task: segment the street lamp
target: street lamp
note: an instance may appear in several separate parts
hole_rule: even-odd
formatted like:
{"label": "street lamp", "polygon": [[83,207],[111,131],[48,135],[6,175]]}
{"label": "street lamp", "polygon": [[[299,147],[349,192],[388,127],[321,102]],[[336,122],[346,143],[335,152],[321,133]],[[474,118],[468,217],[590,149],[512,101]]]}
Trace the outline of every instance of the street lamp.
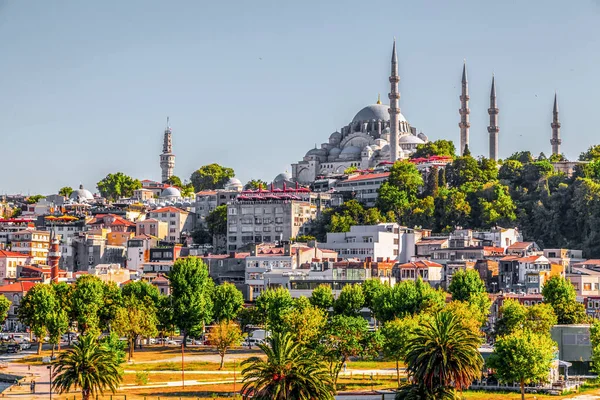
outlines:
{"label": "street lamp", "polygon": [[49,371],[49,386],[50,400],[52,400],[52,365],[48,365],[47,368]]}

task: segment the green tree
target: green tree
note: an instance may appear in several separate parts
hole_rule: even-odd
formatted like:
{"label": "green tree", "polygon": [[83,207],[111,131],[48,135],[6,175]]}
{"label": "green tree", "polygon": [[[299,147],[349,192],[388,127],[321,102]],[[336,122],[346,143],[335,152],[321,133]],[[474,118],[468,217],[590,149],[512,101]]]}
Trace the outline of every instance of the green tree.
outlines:
{"label": "green tree", "polygon": [[511,299],[506,299],[500,309],[500,317],[496,324],[496,336],[505,336],[517,332],[522,332],[527,330],[537,334],[544,334],[549,335],[551,327],[557,324],[557,318],[552,307],[548,304],[539,304],[527,307],[521,304],[517,300]]}
{"label": "green tree", "polygon": [[28,196],[26,200],[27,204],[34,204],[45,198],[45,196],[38,194],[36,195],[34,195]]}
{"label": "green tree", "polygon": [[219,370],[222,370],[224,363],[224,358],[228,349],[234,346],[240,345],[242,338],[242,333],[238,324],[226,319],[222,319],[216,326],[212,328],[208,335],[209,342],[215,346],[220,356],[220,365]]}
{"label": "green tree", "polygon": [[157,328],[158,321],[156,314],[156,309],[153,301],[146,301],[150,299],[147,295],[141,300],[133,294],[128,294],[123,299],[123,305],[117,309],[115,318],[112,325],[114,330],[120,335],[126,337],[129,345],[128,359],[130,362],[133,358],[135,346],[137,341],[140,336],[154,336],[158,333]]}
{"label": "green tree", "polygon": [[145,302],[147,306],[152,306],[156,307],[158,305],[160,294],[157,287],[148,282],[144,281],[132,281],[122,286],[121,290],[123,298],[133,295],[138,299]]}
{"label": "green tree", "polygon": [[563,154],[552,154],[548,159],[548,161],[552,163],[564,161],[568,161],[565,155]]}
{"label": "green tree", "polygon": [[350,357],[355,357],[364,353],[368,346],[368,342],[371,338],[368,331],[368,324],[365,318],[342,315],[335,315],[327,323],[321,342],[321,347],[319,353],[323,355],[329,364],[329,371],[334,383],[334,387],[336,386],[339,373],[344,364],[349,361]]}
{"label": "green tree", "polygon": [[408,161],[398,161],[391,167],[388,182],[402,191],[406,193],[409,198],[412,198],[417,195],[418,191],[424,184],[422,176],[414,164]]}
{"label": "green tree", "polygon": [[1,295],[0,296],[0,324],[3,324],[8,316],[8,313],[10,309],[12,303],[5,296]]}
{"label": "green tree", "polygon": [[171,290],[171,297],[173,310],[173,323],[181,330],[183,337],[183,343],[185,344],[190,333],[193,329],[198,329],[203,325],[211,321],[213,311],[212,294],[214,284],[208,273],[208,268],[204,262],[198,257],[189,257],[176,260],[169,275]]}
{"label": "green tree", "polygon": [[254,190],[261,188],[266,189],[268,185],[267,182],[264,181],[260,179],[252,179],[248,181],[244,187],[245,190],[251,189]]}
{"label": "green tree", "polygon": [[600,145],[593,145],[586,151],[581,153],[579,157],[579,161],[595,161],[600,160]]}
{"label": "green tree", "polygon": [[290,293],[287,289],[280,287],[273,289],[269,289],[261,293],[260,296],[256,299],[255,306],[258,312],[264,316],[268,329],[275,331],[280,331],[283,325],[282,316],[284,312],[293,307],[293,301]]}
{"label": "green tree", "polygon": [[302,301],[294,301],[294,307],[284,310],[281,317],[282,321],[282,330],[288,332],[294,337],[296,341],[304,346],[310,345],[314,345],[320,338],[327,321],[327,314],[325,310],[311,304],[305,297],[301,297]]}
{"label": "green tree", "polygon": [[476,226],[489,227],[511,224],[516,220],[516,216],[515,212],[517,208],[512,198],[509,193],[509,188],[496,182],[491,182],[484,185],[477,193],[480,216],[480,220],[476,222]]}
{"label": "green tree", "polygon": [[59,189],[58,194],[65,197],[69,197],[73,190],[71,187],[67,186],[66,186]]}
{"label": "green tree", "polygon": [[517,160],[513,160],[509,159],[504,162],[500,168],[498,174],[498,178],[502,181],[507,182],[513,185],[519,184],[521,182],[521,178],[523,171],[523,164]]}
{"label": "green tree", "polygon": [[384,339],[384,354],[396,362],[397,382],[400,387],[400,375],[399,362],[404,362],[407,348],[410,342],[414,340],[415,331],[420,322],[419,318],[414,316],[408,316],[401,319],[397,319],[389,321],[384,324],[381,332]]}
{"label": "green tree", "polygon": [[268,344],[260,344],[259,346],[266,355],[266,359],[258,357],[252,357],[242,362],[243,386],[241,391],[243,399],[272,400],[303,399],[312,399],[333,400],[333,388],[332,381],[323,362],[311,353],[304,351],[301,345],[288,333],[274,333],[272,337],[267,338]]}
{"label": "green tree", "polygon": [[590,340],[592,348],[591,365],[592,363],[592,371],[597,373],[600,372],[600,321],[596,319],[592,325],[591,324],[590,331]]}
{"label": "green tree", "polygon": [[553,276],[543,285],[542,292],[544,302],[550,304],[554,310],[559,324],[573,324],[585,322],[587,318],[584,306],[576,301],[576,292],[571,282],[560,276]]}
{"label": "green tree", "polygon": [[377,278],[373,278],[365,281],[361,285],[364,296],[364,304],[363,306],[368,308],[372,311],[374,304],[375,300],[380,294],[386,290],[385,285],[382,281]]}
{"label": "green tree", "polygon": [[508,335],[499,337],[495,344],[493,353],[488,361],[488,365],[495,370],[499,380],[507,383],[512,382],[520,382],[521,392],[521,399],[525,399],[524,385],[533,382],[539,382],[547,379],[553,357],[557,348],[556,345],[548,335],[541,335],[526,331],[517,331]]}
{"label": "green tree", "polygon": [[69,325],[69,320],[67,311],[60,306],[60,303],[56,297],[54,302],[55,308],[47,315],[46,319],[49,341],[52,345],[52,356],[54,356],[54,352],[55,346],[58,346],[58,351],[60,351],[60,341],[63,334],[67,332]]}
{"label": "green tree", "polygon": [[458,188],[465,184],[476,183],[482,183],[483,175],[479,163],[473,157],[465,155],[466,156],[457,157],[451,164],[446,167],[446,171],[448,182],[452,187]]}
{"label": "green tree", "polygon": [[406,351],[407,372],[412,379],[430,393],[434,393],[441,388],[454,388],[461,391],[468,388],[474,379],[480,376],[483,364],[483,359],[478,349],[482,341],[480,337],[462,324],[460,320],[453,313],[446,311],[441,311],[424,320],[414,331],[415,339],[411,341]]}
{"label": "green tree", "polygon": [[453,274],[448,290],[451,295],[453,300],[464,301],[469,301],[472,293],[486,293],[485,284],[476,270],[470,269],[472,270],[459,270]]}
{"label": "green tree", "polygon": [[195,229],[191,232],[191,236],[195,244],[212,244],[212,236],[204,226],[202,226]]}
{"label": "green tree", "polygon": [[354,166],[350,166],[344,170],[344,174],[347,175],[349,175],[355,173],[357,170],[358,172],[358,167]]}
{"label": "green tree", "polygon": [[342,289],[339,296],[335,301],[333,307],[335,315],[336,314],[351,316],[360,316],[360,311],[364,305],[365,301],[365,297],[360,284],[347,284]]}
{"label": "green tree", "polygon": [[123,300],[121,291],[115,282],[110,282],[106,283],[102,282],[103,296],[103,303],[98,312],[99,326],[101,330],[109,330],[111,324],[116,317],[117,312],[122,303]]}
{"label": "green tree", "polygon": [[229,321],[235,319],[242,308],[244,304],[244,300],[242,292],[236,288],[233,284],[226,282],[217,286],[213,292],[214,315],[214,319],[219,322],[222,321]]}
{"label": "green tree", "polygon": [[170,185],[177,186],[175,187],[181,188],[184,186],[182,180],[177,176],[173,175],[170,177],[164,182],[163,183]]}
{"label": "green tree", "polygon": [[218,235],[225,235],[227,232],[227,205],[223,204],[224,205],[217,206],[214,210],[210,212],[206,218],[206,222],[209,234],[213,236]]}
{"label": "green tree", "polygon": [[508,157],[507,160],[515,160],[520,162],[523,164],[529,163],[533,162],[533,157],[530,151],[520,151],[522,152],[517,152]]}
{"label": "green tree", "polygon": [[456,151],[455,144],[451,141],[442,139],[442,140],[431,141],[424,144],[418,144],[415,152],[411,155],[410,159],[421,158],[428,158],[434,156],[444,156],[455,157]]}
{"label": "green tree", "polygon": [[322,284],[314,289],[309,300],[315,306],[327,311],[332,307],[334,302],[334,298],[332,290],[330,285],[326,284]]}
{"label": "green tree", "polygon": [[51,321],[57,308],[57,301],[50,285],[44,284],[35,284],[22,299],[18,308],[18,316],[19,320],[30,328],[37,338],[38,342],[38,346],[37,355],[41,354],[42,344],[48,331],[49,321]]}
{"label": "green tree", "polygon": [[141,189],[141,182],[137,179],[135,179],[120,172],[108,174],[106,177],[97,183],[97,188],[102,196],[110,201],[114,201],[122,197],[132,197],[134,190]]}
{"label": "green tree", "polygon": [[60,394],[69,392],[73,388],[81,389],[82,400],[90,400],[93,395],[104,394],[105,389],[115,393],[122,381],[122,376],[116,355],[105,347],[99,345],[95,335],[87,334],[80,338],[78,343],[61,354],[53,367],[53,377],[52,388]]}
{"label": "green tree", "polygon": [[383,290],[380,291],[373,301],[373,314],[380,322],[384,322],[414,314],[425,312],[434,312],[440,310],[444,307],[446,294],[441,290],[434,290],[427,282],[423,282],[420,278],[415,281],[406,280],[399,283],[392,287],[385,285]]}
{"label": "green tree", "polygon": [[229,180],[235,176],[234,170],[231,168],[224,167],[218,164],[214,163],[213,164],[205,165],[200,168],[191,174],[190,180],[193,185],[196,192],[206,190],[221,189]]}
{"label": "green tree", "polygon": [[160,295],[157,304],[157,328],[160,334],[163,338],[168,335],[175,330],[175,322],[173,308],[173,302],[171,296],[166,296]]}

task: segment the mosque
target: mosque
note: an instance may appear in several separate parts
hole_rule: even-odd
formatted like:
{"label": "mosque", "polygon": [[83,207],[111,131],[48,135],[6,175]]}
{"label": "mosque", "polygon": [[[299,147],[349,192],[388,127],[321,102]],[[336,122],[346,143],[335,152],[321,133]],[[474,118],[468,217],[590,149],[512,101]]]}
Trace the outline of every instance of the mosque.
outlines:
{"label": "mosque", "polygon": [[360,169],[366,169],[373,168],[383,162],[393,162],[397,160],[406,159],[416,150],[417,146],[428,142],[427,136],[422,133],[417,133],[417,129],[411,125],[400,111],[399,104],[400,94],[398,88],[399,77],[395,40],[392,52],[390,81],[389,106],[381,103],[380,99],[374,104],[366,106],[357,113],[349,124],[330,135],[328,141],[308,151],[301,161],[292,165],[292,180],[302,183],[311,183],[319,176],[343,173],[348,167],[356,167]]}

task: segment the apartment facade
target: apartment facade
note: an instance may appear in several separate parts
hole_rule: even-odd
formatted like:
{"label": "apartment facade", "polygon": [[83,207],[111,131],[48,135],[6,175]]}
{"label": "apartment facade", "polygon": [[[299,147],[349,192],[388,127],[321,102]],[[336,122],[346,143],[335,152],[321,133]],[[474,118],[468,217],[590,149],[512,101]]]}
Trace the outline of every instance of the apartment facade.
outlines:
{"label": "apartment facade", "polygon": [[153,210],[149,212],[149,217],[164,222],[168,224],[168,235],[165,240],[167,240],[173,243],[182,243],[182,235],[190,233],[194,227],[194,214],[176,207],[169,206]]}
{"label": "apartment facade", "polygon": [[35,230],[23,230],[13,233],[11,236],[11,250],[15,252],[29,256],[32,264],[45,264],[47,260],[50,242],[50,232]]}

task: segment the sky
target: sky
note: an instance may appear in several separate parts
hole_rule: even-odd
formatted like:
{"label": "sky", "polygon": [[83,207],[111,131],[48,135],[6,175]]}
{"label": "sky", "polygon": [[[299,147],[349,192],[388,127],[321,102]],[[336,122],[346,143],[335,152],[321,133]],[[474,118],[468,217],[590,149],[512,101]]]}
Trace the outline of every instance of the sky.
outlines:
{"label": "sky", "polygon": [[106,174],[119,171],[139,179],[160,179],[159,157],[167,115],[173,131],[173,149],[176,156],[175,174],[186,180],[200,166],[214,162],[233,168],[243,183],[252,178],[270,181],[315,146],[327,141],[330,134],[348,124],[362,107],[376,102],[378,93],[386,103],[392,41],[397,38],[402,113],[412,125],[433,139],[459,140],[460,77],[464,58],[467,62],[471,112],[470,149],[475,156],[488,154],[489,93],[491,78],[495,73],[499,110],[499,155],[503,159],[519,149],[549,155],[553,93],[558,92],[564,154],[572,160],[591,145],[600,143],[597,124],[600,87],[600,0],[561,1],[557,0],[503,1],[472,0],[376,1],[352,0],[254,1],[134,0],[75,1],[0,0],[0,193],[53,194],[61,187],[83,185],[91,191]]}

